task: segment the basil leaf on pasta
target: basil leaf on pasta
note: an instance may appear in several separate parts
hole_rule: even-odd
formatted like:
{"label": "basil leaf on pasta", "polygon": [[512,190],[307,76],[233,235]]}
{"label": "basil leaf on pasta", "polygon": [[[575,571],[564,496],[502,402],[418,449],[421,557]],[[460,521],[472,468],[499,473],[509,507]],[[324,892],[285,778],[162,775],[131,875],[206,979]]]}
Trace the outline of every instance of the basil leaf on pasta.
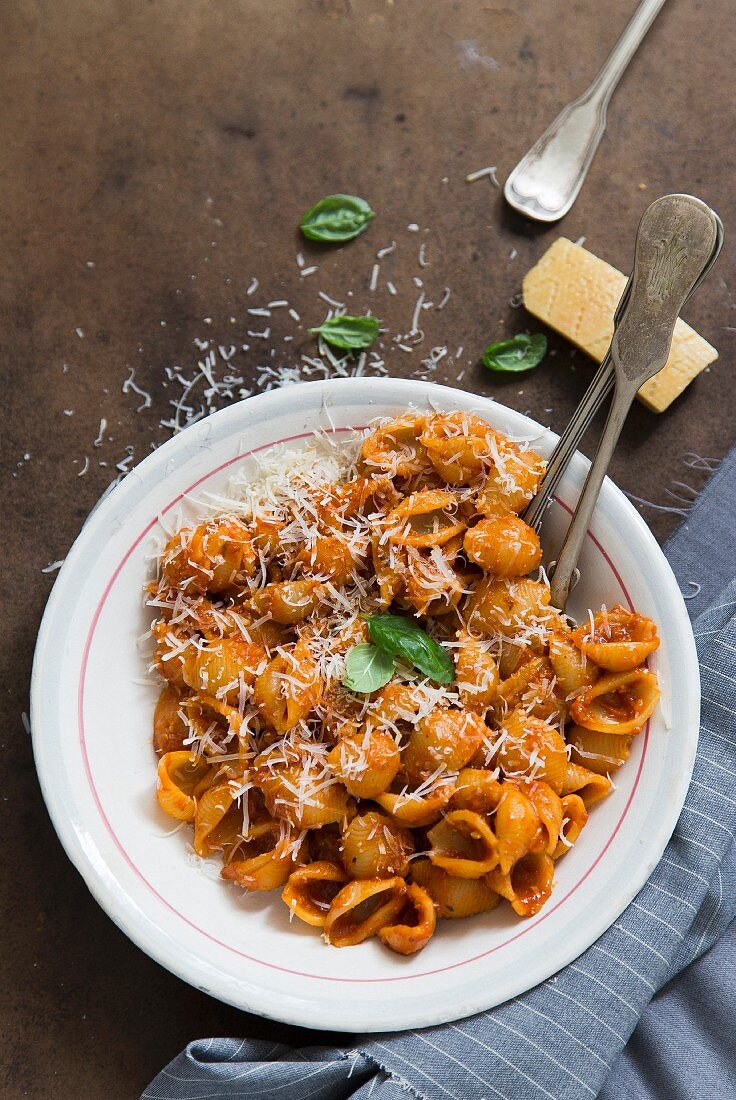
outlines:
{"label": "basil leaf on pasta", "polygon": [[394,673],[394,658],[383,650],[369,643],[360,643],[347,652],[345,661],[346,675],[342,683],[350,690],[367,694],[374,692],[388,683]]}
{"label": "basil leaf on pasta", "polygon": [[364,349],[370,347],[378,335],[380,326],[378,319],[372,316],[354,316],[342,315],[330,318],[317,327],[309,329],[310,335],[319,335],[328,343],[340,349],[355,350]]}
{"label": "basil leaf on pasta", "polygon": [[547,349],[547,338],[542,334],[519,334],[510,338],[488,345],[482,354],[482,362],[488,369],[503,373],[515,373],[527,371],[537,366],[545,356]]}
{"label": "basil leaf on pasta", "polygon": [[364,231],[375,215],[368,203],[360,197],[341,194],[326,196],[308,210],[301,218],[300,227],[304,236],[311,240],[330,243],[349,241]]}
{"label": "basil leaf on pasta", "polygon": [[455,673],[451,656],[411,619],[391,614],[382,614],[368,618],[367,623],[370,636],[375,645],[388,654],[406,660],[426,676],[438,684],[447,684],[453,681]]}

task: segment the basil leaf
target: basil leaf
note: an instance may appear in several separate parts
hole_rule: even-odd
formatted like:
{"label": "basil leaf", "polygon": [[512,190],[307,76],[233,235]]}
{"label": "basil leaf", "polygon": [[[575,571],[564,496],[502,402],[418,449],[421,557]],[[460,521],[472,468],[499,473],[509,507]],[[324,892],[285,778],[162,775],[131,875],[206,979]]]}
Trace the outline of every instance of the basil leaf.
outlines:
{"label": "basil leaf", "polygon": [[453,682],[455,671],[451,656],[411,619],[391,614],[381,614],[367,619],[369,634],[375,645],[388,654],[405,659],[412,664],[421,672],[436,683],[445,684]]}
{"label": "basil leaf", "polygon": [[364,231],[375,214],[367,202],[361,198],[354,196],[337,194],[323,198],[303,215],[300,222],[301,231],[308,239],[323,242],[338,242],[349,241]]}
{"label": "basil leaf", "polygon": [[342,315],[333,317],[325,321],[319,326],[308,330],[311,335],[321,335],[325,341],[335,347],[348,350],[369,348],[379,334],[380,325],[377,318],[370,316],[354,316]]}
{"label": "basil leaf", "polygon": [[547,349],[547,337],[542,334],[519,334],[507,339],[490,344],[484,351],[482,357],[482,362],[488,369],[498,372],[509,373],[524,372],[536,367],[545,356]]}
{"label": "basil leaf", "polygon": [[374,692],[388,683],[394,673],[394,658],[384,651],[368,643],[362,643],[355,646],[347,652],[345,661],[346,675],[342,683],[350,690],[367,694]]}

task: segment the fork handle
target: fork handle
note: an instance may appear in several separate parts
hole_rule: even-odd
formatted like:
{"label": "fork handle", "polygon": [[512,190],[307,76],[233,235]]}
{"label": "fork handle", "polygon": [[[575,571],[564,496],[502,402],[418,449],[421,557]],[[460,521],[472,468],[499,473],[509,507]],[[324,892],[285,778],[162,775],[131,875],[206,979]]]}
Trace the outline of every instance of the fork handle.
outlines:
{"label": "fork handle", "polygon": [[718,240],[718,221],[712,211],[700,200],[688,195],[673,194],[657,199],[644,212],[637,231],[634,264],[629,289],[617,314],[610,352],[615,372],[615,389],[610,411],[595,456],[556,565],[551,582],[551,600],[559,609],[564,610],[572,579],[603,480],[626,417],[640,386],[660,370],[667,360],[679,312],[709,266]]}
{"label": "fork handle", "polygon": [[539,534],[547,508],[557,487],[592,420],[613,388],[614,374],[610,353],[607,353],[565,430],[560,437],[549,459],[544,475],[534,496],[522,514],[523,520]]}
{"label": "fork handle", "polygon": [[[609,349],[573,416],[563,432],[550,456],[546,470],[538,489],[521,517],[539,534],[544,515],[556,489],[595,414],[613,388],[614,380],[613,360]],[[690,290],[688,298],[696,291],[712,267],[721,250],[724,236],[722,223],[716,212],[706,207],[714,239],[711,253]],[[614,328],[617,326],[627,307],[633,281],[629,279],[614,315]]]}
{"label": "fork handle", "polygon": [[[549,459],[545,473],[535,495],[521,517],[539,534],[546,510],[559,483],[593,419],[614,387],[614,366],[609,348],[576,410],[559,439]],[[614,329],[628,304],[631,290],[631,279],[629,279],[614,314]]]}
{"label": "fork handle", "polygon": [[665,1],[661,0],[642,0],[638,8],[602,68],[587,89],[571,103],[566,106],[510,174],[503,190],[511,205],[537,220],[549,222],[558,220],[569,210],[580,190],[605,129],[607,105],[623,73]]}
{"label": "fork handle", "polygon": [[643,0],[634,14],[588,91],[599,92],[607,102],[647,32],[666,0]]}
{"label": "fork handle", "polygon": [[551,603],[561,610],[565,608],[574,574],[601,488],[624,423],[637,392],[638,387],[617,383],[613,399],[603,431],[580,498],[558,557],[550,582]]}

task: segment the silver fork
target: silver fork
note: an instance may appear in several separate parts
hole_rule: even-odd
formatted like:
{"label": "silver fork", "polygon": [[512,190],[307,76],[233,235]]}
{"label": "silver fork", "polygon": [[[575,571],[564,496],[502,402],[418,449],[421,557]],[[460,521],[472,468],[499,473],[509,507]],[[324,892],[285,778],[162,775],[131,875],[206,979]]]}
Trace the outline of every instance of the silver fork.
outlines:
{"label": "silver fork", "polygon": [[[638,227],[633,271],[616,313],[614,332],[608,354],[572,420],[573,430],[568,433],[568,458],[572,455],[569,444],[583,422],[588,423],[612,386],[614,391],[608,417],[579,500],[556,562],[550,564],[552,603],[564,610],[581,550],[604,477],[624,423],[639,387],[662,369],[668,357],[675,324],[682,307],[710,269],[722,243],[722,226],[716,214],[702,201],[690,195],[667,195],[653,202],[644,213]],[[552,475],[559,478],[566,465],[557,460]],[[548,497],[550,478],[545,477],[546,485],[539,491]],[[539,492],[529,508],[537,504]]]}
{"label": "silver fork", "polygon": [[[555,491],[571,459],[592,421],[613,389],[614,381],[614,367],[609,348],[581,401],[550,456],[545,473],[536,494],[524,512],[523,519],[539,533],[544,515]],[[693,295],[710,271],[722,248],[724,236],[723,226],[720,218],[712,209],[710,213],[715,223],[716,237],[710,257],[688,295],[686,301]],[[614,329],[617,325],[629,299],[631,284],[630,277],[614,314]],[[671,198],[691,198],[688,196],[667,196]]]}
{"label": "silver fork", "polygon": [[553,222],[564,216],[573,204],[581,188],[605,128],[607,105],[622,75],[663,4],[665,0],[641,0],[640,5],[601,70],[586,91],[571,103],[567,105],[512,171],[505,184],[504,194],[510,205],[526,216],[545,222]]}

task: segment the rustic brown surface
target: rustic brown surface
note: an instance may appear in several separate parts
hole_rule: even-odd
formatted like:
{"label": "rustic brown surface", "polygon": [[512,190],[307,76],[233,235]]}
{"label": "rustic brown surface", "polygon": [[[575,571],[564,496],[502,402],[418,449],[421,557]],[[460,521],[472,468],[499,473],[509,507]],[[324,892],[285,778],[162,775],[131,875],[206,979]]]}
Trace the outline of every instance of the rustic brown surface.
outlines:
{"label": "rustic brown surface", "polygon": [[[533,375],[509,383],[483,373],[474,362],[487,340],[526,326],[530,320],[507,305],[526,269],[560,231],[627,270],[636,222],[647,202],[667,190],[691,190],[712,203],[735,232],[731,0],[667,4],[614,98],[607,133],[581,197],[561,228],[535,228],[510,215],[489,180],[466,186],[465,173],[495,163],[501,180],[561,106],[587,84],[634,7],[634,0],[484,3],[479,0],[259,0],[70,1],[62,5],[18,0],[0,13],[3,95],[1,341],[4,400],[2,514],[5,554],[2,572],[3,850],[2,1052],[0,1094],[13,1097],[131,1098],[191,1038],[211,1034],[281,1035],[287,1031],[216,1003],[170,976],[129,943],[94,902],[55,838],[39,794],[28,737],[22,728],[35,634],[52,579],[39,570],[64,554],[131,444],[136,460],[169,434],[157,425],[168,413],[163,366],[195,364],[194,337],[238,343],[246,339],[245,289],[256,274],[264,288],[251,301],[288,297],[309,323],[324,316],[318,288],[374,308],[397,331],[410,326],[419,243],[427,241],[426,283],[435,301],[448,284],[453,295],[444,312],[423,314],[426,344],[463,345],[464,386],[492,395],[559,428],[567,420],[588,378],[589,364],[553,338],[556,355]],[[721,361],[661,418],[637,407],[626,429],[612,472],[622,487],[662,505],[673,503],[665,490],[693,475],[681,462],[685,451],[720,457],[734,440],[732,252],[730,248],[685,317],[721,350]],[[300,212],[323,194],[341,189],[367,196],[380,215],[365,237],[334,253],[304,246],[294,229]],[[380,273],[400,288],[396,298],[366,290],[375,250],[396,238],[399,247]],[[130,363],[154,406],[137,414],[140,398],[120,391]],[[410,374],[420,356],[393,352],[390,373]],[[658,536],[666,536],[676,516],[644,509]],[[300,281],[294,259],[299,247],[321,271]],[[250,378],[263,355],[253,350],[236,360]],[[101,416],[112,438],[93,448]]]}

